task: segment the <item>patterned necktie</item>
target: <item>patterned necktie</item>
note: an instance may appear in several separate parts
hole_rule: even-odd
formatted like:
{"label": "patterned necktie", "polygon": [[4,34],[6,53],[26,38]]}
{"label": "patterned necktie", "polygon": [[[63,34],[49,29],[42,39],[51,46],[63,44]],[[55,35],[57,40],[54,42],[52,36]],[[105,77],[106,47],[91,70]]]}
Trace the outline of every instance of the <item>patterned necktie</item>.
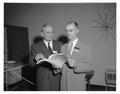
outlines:
{"label": "patterned necktie", "polygon": [[50,46],[50,43],[48,41],[48,49],[51,55],[53,52]]}

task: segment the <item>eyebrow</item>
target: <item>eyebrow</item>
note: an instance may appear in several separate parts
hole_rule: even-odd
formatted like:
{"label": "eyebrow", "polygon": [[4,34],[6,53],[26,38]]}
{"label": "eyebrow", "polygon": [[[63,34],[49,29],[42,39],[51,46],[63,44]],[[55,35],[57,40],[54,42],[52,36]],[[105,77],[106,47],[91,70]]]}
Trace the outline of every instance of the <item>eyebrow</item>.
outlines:
{"label": "eyebrow", "polygon": [[44,31],[47,32],[54,33],[54,31]]}

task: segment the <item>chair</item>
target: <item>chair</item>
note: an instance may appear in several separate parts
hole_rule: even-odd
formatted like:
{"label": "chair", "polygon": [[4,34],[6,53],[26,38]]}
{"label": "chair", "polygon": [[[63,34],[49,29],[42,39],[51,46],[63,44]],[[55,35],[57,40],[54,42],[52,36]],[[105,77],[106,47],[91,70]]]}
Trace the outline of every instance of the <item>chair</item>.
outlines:
{"label": "chair", "polygon": [[116,87],[116,69],[112,68],[108,68],[107,70],[106,68],[105,75],[105,79],[106,87],[106,91],[108,91],[108,87],[111,86],[112,87]]}
{"label": "chair", "polygon": [[94,74],[94,70],[93,70],[86,72],[86,76],[85,76],[87,84],[87,90],[90,90],[90,81]]}

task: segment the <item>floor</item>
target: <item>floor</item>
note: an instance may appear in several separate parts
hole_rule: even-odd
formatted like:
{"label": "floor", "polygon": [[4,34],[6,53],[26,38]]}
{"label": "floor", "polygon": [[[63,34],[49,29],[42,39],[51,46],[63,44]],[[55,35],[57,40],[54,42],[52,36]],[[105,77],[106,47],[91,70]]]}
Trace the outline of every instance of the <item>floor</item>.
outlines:
{"label": "floor", "polygon": [[[23,80],[24,81],[21,81],[9,86],[8,88],[4,88],[5,91],[36,91],[36,89],[35,84],[34,85],[30,84],[27,82]],[[27,66],[28,67],[23,67],[22,70],[22,77],[26,78],[27,79],[32,82],[35,83],[35,76],[36,72],[35,73],[36,70],[31,68]],[[105,86],[94,85],[90,85],[88,89],[87,87],[87,91],[105,91],[106,90]],[[111,91],[116,91],[116,88],[114,87],[109,87],[108,90]],[[6,86],[5,84],[4,86]]]}
{"label": "floor", "polygon": [[[7,90],[9,91],[36,91],[35,86],[36,85],[32,85],[24,81],[21,81],[13,85],[9,86]],[[105,86],[91,85],[90,84],[90,88],[86,91],[105,91]],[[116,88],[114,87],[110,87],[109,86],[108,91],[116,91]],[[6,89],[4,89],[5,90],[6,92]]]}

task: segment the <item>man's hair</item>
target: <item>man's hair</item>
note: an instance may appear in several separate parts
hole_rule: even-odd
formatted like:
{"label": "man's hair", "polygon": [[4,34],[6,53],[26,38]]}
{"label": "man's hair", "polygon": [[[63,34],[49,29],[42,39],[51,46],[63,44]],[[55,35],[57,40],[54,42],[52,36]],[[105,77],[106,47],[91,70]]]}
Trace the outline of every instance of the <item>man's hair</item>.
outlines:
{"label": "man's hair", "polygon": [[51,26],[52,28],[52,25],[48,24],[44,24],[41,28],[41,32],[43,32],[43,29],[47,26]]}
{"label": "man's hair", "polygon": [[78,29],[79,27],[79,26],[77,22],[75,21],[69,21],[66,25],[66,26],[70,24],[74,24]]}

